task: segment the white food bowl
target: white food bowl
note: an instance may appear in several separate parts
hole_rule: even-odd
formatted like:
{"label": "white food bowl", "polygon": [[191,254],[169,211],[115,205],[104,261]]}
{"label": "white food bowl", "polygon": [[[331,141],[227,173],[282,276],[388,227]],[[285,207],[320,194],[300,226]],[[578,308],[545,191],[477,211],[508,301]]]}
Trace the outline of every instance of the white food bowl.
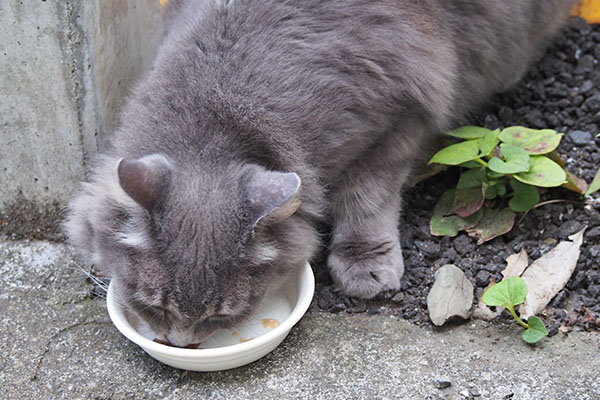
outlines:
{"label": "white food bowl", "polygon": [[130,340],[140,346],[152,357],[170,366],[193,371],[214,371],[235,368],[252,362],[266,355],[278,346],[304,314],[311,303],[315,287],[314,276],[310,266],[307,262],[296,274],[292,274],[289,279],[276,293],[266,300],[253,316],[240,325],[230,329],[218,331],[203,343],[199,349],[190,349],[173,347],[154,342],[151,332],[143,335],[134,329],[130,321],[135,318],[118,306],[112,283],[109,287],[107,295],[107,308],[109,315],[117,329]]}

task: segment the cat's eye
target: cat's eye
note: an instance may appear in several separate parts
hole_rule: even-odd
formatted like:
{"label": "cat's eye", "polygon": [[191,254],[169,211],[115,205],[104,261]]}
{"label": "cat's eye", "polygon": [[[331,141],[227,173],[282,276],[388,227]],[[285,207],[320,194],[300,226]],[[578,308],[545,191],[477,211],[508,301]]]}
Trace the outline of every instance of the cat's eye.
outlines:
{"label": "cat's eye", "polygon": [[164,308],[159,306],[150,306],[143,309],[139,311],[149,320],[159,323],[167,323],[169,319],[168,315],[168,311]]}
{"label": "cat's eye", "polygon": [[231,315],[225,314],[217,314],[212,316],[208,319],[211,321],[223,321],[227,320],[231,318]]}

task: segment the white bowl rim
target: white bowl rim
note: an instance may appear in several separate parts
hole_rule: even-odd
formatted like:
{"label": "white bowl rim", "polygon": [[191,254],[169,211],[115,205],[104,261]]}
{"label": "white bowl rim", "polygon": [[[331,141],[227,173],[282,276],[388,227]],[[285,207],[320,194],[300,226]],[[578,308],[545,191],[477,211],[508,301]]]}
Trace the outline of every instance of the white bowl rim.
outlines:
{"label": "white bowl rim", "polygon": [[221,358],[221,357],[240,353],[245,353],[262,347],[282,335],[286,335],[291,329],[302,317],[306,312],[311,303],[315,288],[315,280],[310,264],[306,262],[299,273],[299,290],[297,302],[289,316],[275,328],[260,336],[251,340],[241,343],[223,347],[204,349],[190,349],[173,347],[157,343],[143,336],[134,329],[126,319],[122,309],[118,307],[114,297],[114,291],[112,283],[108,287],[106,304],[108,313],[113,323],[120,332],[130,340],[149,352],[153,352],[168,356],[187,359]]}

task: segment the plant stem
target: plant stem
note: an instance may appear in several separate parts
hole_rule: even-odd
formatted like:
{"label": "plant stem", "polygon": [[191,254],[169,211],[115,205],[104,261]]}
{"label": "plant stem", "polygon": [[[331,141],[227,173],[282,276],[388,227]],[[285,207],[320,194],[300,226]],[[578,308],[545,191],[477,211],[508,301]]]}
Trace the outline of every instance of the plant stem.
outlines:
{"label": "plant stem", "polygon": [[479,158],[475,158],[477,159],[473,160],[481,164],[485,167],[487,168],[488,167],[488,163]]}
{"label": "plant stem", "polygon": [[506,307],[517,322],[525,328],[529,328],[528,324],[518,317],[515,311],[513,306],[512,305]]}

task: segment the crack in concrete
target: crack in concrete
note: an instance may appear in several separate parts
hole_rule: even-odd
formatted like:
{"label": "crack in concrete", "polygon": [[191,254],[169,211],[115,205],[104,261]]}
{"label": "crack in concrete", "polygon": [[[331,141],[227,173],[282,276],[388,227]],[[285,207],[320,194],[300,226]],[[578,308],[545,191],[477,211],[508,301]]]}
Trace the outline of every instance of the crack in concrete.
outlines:
{"label": "crack in concrete", "polygon": [[41,370],[42,365],[46,357],[50,350],[50,346],[58,337],[64,333],[83,326],[94,325],[106,325],[111,323],[104,321],[90,321],[86,320],[77,322],[71,325],[62,328],[50,337],[46,343],[44,351],[39,355],[39,359],[34,370],[34,374],[29,380],[33,382],[39,379],[39,375]]}

